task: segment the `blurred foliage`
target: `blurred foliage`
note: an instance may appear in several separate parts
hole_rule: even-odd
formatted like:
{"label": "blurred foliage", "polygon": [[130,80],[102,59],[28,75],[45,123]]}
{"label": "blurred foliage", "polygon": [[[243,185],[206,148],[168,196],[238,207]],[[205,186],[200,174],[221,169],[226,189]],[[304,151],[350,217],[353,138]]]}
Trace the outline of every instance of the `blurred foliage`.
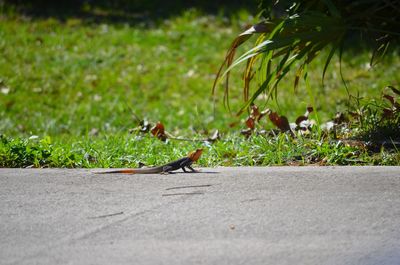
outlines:
{"label": "blurred foliage", "polygon": [[59,1],[43,0],[3,0],[4,6],[9,10],[11,9],[19,13],[31,16],[46,17],[56,17],[62,19],[72,16],[84,16],[94,18],[95,22],[101,20],[102,23],[106,18],[110,22],[118,22],[122,20],[124,22],[134,22],[138,20],[164,18],[179,14],[191,8],[209,13],[222,13],[226,15],[230,15],[241,9],[249,10],[251,13],[255,13],[257,8],[257,1],[225,0],[206,1],[196,0],[189,1],[181,0],[168,1],[156,0],[149,1],[143,0],[118,0],[114,1],[98,0],[63,0]]}

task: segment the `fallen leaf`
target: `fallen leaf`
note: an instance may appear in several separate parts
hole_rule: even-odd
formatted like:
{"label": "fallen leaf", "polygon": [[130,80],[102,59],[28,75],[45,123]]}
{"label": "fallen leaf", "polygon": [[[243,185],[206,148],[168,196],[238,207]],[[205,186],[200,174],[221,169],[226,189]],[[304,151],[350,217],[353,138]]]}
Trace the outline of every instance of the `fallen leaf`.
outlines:
{"label": "fallen leaf", "polygon": [[382,117],[385,118],[387,118],[392,117],[394,113],[392,109],[386,108],[384,108],[383,111]]}
{"label": "fallen leaf", "polygon": [[[341,124],[348,121],[347,120],[347,119],[345,115],[341,112],[337,112],[333,121],[333,122],[337,124]],[[348,113],[350,114],[354,117],[358,117],[359,115],[358,113],[350,112]]]}
{"label": "fallen leaf", "polygon": [[251,116],[255,119],[257,119],[261,114],[258,108],[254,103],[251,107]]}
{"label": "fallen leaf", "polygon": [[251,135],[253,131],[251,130],[253,129],[247,128],[249,129],[244,129],[240,131],[242,132],[239,132],[247,138],[249,138]]}
{"label": "fallen leaf", "polygon": [[269,114],[269,118],[274,125],[279,128],[282,132],[291,131],[290,128],[290,126],[288,120],[285,116],[279,116],[276,112],[272,112]]}
{"label": "fallen leaf", "polygon": [[392,105],[396,104],[395,103],[394,97],[386,94],[384,94],[383,97],[384,98],[391,102]]}
{"label": "fallen leaf", "polygon": [[140,123],[140,132],[146,133],[149,132],[151,125],[147,120],[141,120]]}
{"label": "fallen leaf", "polygon": [[265,109],[265,110],[261,112],[257,119],[257,122],[263,117],[270,114],[271,112],[271,110],[269,109]]}
{"label": "fallen leaf", "polygon": [[207,141],[212,142],[214,142],[220,139],[220,135],[219,130],[215,130],[215,131],[212,136],[207,139]]}
{"label": "fallen leaf", "polygon": [[298,117],[295,122],[297,126],[300,126],[300,122],[301,123],[304,121],[308,120],[308,117],[307,117],[303,115],[302,115]]}
{"label": "fallen leaf", "polygon": [[321,125],[321,129],[327,131],[331,131],[335,126],[335,122],[331,121],[329,121]]}
{"label": "fallen leaf", "polygon": [[157,122],[156,124],[150,131],[154,136],[163,141],[164,141],[168,138],[167,137],[165,133],[165,128],[164,126],[161,122]]}
{"label": "fallen leaf", "polygon": [[246,120],[245,123],[247,127],[253,130],[255,127],[255,122],[253,117],[249,116]]}
{"label": "fallen leaf", "polygon": [[305,114],[298,117],[295,122],[299,127],[300,125],[303,121],[309,120],[308,119],[309,115],[312,111],[313,113],[313,107],[309,106],[306,109],[306,110]]}

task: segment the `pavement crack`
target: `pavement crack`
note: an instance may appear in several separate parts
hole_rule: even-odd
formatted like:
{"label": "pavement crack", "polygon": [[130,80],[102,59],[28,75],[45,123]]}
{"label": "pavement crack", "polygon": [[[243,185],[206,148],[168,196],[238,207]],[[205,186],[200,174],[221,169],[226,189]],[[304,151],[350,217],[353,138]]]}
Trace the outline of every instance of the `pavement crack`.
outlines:
{"label": "pavement crack", "polygon": [[168,196],[172,196],[187,195],[202,195],[205,193],[203,192],[189,192],[187,193],[171,193],[163,194],[161,195],[165,197]]}
{"label": "pavement crack", "polygon": [[124,212],[117,212],[119,213],[115,213],[103,215],[98,216],[88,217],[88,219],[93,219],[104,218],[113,216],[120,215],[124,214]]}
{"label": "pavement crack", "polygon": [[[49,249],[54,249],[64,245],[73,244],[78,241],[83,240],[104,230],[114,225],[125,222],[127,220],[133,217],[137,217],[147,213],[155,211],[158,209],[167,205],[175,203],[176,201],[172,200],[166,203],[161,203],[150,208],[135,213],[131,213],[126,215],[119,219],[114,219],[110,221],[105,224],[97,226],[89,230],[74,233],[74,235],[65,237],[60,239],[57,243],[53,243],[50,245],[46,245],[41,248],[33,253],[24,256],[16,259],[10,262],[9,264],[20,264],[21,262],[25,262],[35,258],[39,256],[44,255],[44,253],[49,252]],[[124,213],[122,212],[111,215],[120,215]],[[104,217],[111,216],[109,215],[104,215]],[[102,216],[98,217],[102,219]]]}

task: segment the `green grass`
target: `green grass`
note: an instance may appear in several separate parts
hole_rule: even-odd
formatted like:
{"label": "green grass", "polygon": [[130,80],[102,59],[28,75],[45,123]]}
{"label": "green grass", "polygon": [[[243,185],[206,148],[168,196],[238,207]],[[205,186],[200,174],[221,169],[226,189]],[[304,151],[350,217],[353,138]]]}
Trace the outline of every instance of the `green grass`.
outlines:
{"label": "green grass", "polygon": [[[144,24],[128,25],[121,23],[95,24],[73,17],[64,22],[53,19],[32,19],[18,15],[0,16],[0,132],[0,167],[48,166],[55,167],[114,167],[137,166],[140,161],[150,165],[163,163],[184,155],[196,147],[202,146],[207,149],[199,164],[204,166],[227,165],[276,165],[321,163],[326,164],[400,164],[399,151],[383,150],[375,154],[355,147],[347,147],[335,141],[322,140],[318,134],[310,138],[287,139],[286,135],[275,137],[254,136],[247,140],[238,133],[245,125],[229,128],[229,123],[242,119],[229,114],[222,104],[222,89],[218,92],[214,111],[211,89],[215,74],[231,41],[242,30],[244,25],[255,21],[246,11],[239,11],[237,15],[228,19],[221,16],[213,16],[191,10],[150,26]],[[307,105],[314,105],[320,121],[325,122],[334,117],[336,111],[347,111],[348,96],[339,75],[339,64],[334,62],[327,71],[325,88],[321,84],[321,75],[323,63],[322,57],[311,70],[309,90],[302,82],[297,92],[293,92],[293,78],[281,83],[277,102],[270,102],[268,107],[289,118],[290,123],[303,113]],[[343,72],[351,94],[380,100],[381,89],[387,85],[399,86],[400,78],[398,67],[400,61],[398,51],[393,51],[382,64],[373,69],[366,68],[370,55],[366,53],[344,54]],[[135,128],[142,118],[154,123],[161,120],[170,134],[187,138],[202,139],[217,128],[222,134],[222,140],[212,144],[195,141],[168,140],[167,144],[147,134],[130,133],[130,129]],[[236,111],[242,103],[240,74],[232,77],[231,108]],[[273,127],[269,121],[261,125],[267,129]],[[265,103],[261,99],[258,103],[263,108]],[[317,118],[314,112],[311,118]]]}
{"label": "green grass", "polygon": [[[201,145],[179,141],[171,141],[167,144],[147,135],[142,136],[122,135],[110,135],[94,139],[87,138],[66,140],[54,140],[49,137],[24,139],[8,139],[2,136],[0,144],[0,167],[83,167],[87,168],[100,167],[136,167],[141,163],[148,165],[159,165],[182,157]],[[247,140],[242,137],[234,136],[227,136],[224,141],[220,141],[205,147],[206,151],[200,160],[198,164],[202,166],[245,166],[299,165],[397,165],[400,158],[400,152],[388,152],[383,149],[378,153],[373,154],[364,149],[348,146],[340,142],[330,142],[299,138],[294,140],[283,134],[276,138],[254,137]]]}

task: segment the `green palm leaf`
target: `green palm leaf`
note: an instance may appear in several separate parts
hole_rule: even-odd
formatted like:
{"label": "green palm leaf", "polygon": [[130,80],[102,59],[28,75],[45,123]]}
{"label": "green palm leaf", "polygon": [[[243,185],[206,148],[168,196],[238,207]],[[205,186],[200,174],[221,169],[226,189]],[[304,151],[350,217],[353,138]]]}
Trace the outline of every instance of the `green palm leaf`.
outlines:
{"label": "green palm leaf", "polygon": [[[383,0],[379,1],[371,0],[350,1],[340,0],[316,0],[312,1],[283,1],[290,6],[285,16],[275,17],[269,5],[268,8],[271,12],[267,14],[268,19],[260,22],[239,35],[233,42],[217,74],[213,87],[213,93],[215,93],[217,84],[225,78],[225,91],[224,102],[229,107],[229,75],[232,69],[247,61],[244,71],[244,87],[243,91],[245,102],[239,113],[248,108],[261,93],[266,92],[268,101],[277,91],[278,84],[296,65],[294,87],[296,89],[302,76],[310,64],[320,53],[324,49],[329,46],[331,47],[322,72],[322,83],[331,60],[339,47],[343,47],[343,42],[349,32],[358,31],[364,34],[366,33],[378,38],[378,46],[374,51],[371,60],[371,65],[378,61],[384,56],[390,43],[395,39],[400,38],[400,23],[398,17],[400,17],[400,2],[393,0]],[[250,39],[253,34],[259,36],[254,47],[250,49],[234,60],[235,53],[238,47]],[[257,74],[260,84],[251,97],[249,95],[251,79]],[[267,4],[271,1],[263,1]],[[259,66],[255,67],[257,62]]]}

